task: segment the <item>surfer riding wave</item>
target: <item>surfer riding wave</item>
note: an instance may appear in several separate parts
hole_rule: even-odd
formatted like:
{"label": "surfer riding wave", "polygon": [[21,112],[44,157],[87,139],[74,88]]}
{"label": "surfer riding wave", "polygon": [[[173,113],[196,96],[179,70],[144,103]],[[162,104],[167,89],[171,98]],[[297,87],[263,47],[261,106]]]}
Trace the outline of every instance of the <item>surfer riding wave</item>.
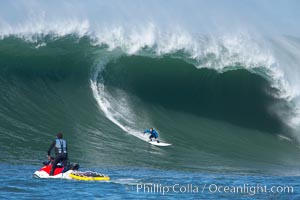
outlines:
{"label": "surfer riding wave", "polygon": [[149,133],[150,134],[149,139],[150,141],[154,141],[151,139],[154,138],[159,144],[158,136],[158,132],[153,128],[151,128],[146,130],[145,129],[144,134],[147,133]]}

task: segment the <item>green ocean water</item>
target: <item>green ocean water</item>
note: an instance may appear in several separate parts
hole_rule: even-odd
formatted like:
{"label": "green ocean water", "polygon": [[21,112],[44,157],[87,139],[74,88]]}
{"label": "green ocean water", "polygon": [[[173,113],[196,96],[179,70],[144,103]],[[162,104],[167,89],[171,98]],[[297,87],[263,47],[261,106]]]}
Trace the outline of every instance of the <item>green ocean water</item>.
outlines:
{"label": "green ocean water", "polygon": [[[271,107],[285,102],[272,96],[273,88],[266,78],[244,69],[243,66],[232,66],[232,70],[227,70],[221,73],[210,69],[199,69],[183,59],[178,58],[178,54],[154,57],[143,55],[126,55],[117,50],[109,52],[105,46],[93,46],[88,38],[78,38],[71,35],[54,40],[50,38],[46,46],[36,48],[35,44],[13,37],[1,40],[1,100],[1,163],[27,163],[38,162],[45,157],[48,146],[56,133],[60,131],[64,133],[70,144],[70,157],[85,164],[104,166],[142,166],[166,169],[218,171],[262,171],[273,172],[283,167],[293,168],[299,161],[298,146],[282,138],[282,134],[288,136],[288,130],[280,118],[273,114]],[[172,144],[169,148],[145,147],[145,143],[137,138],[129,131],[124,131],[119,125],[128,127],[141,132],[152,125],[158,130],[162,139]],[[105,85],[104,98],[111,99],[109,109],[121,111],[113,116],[120,124],[116,124],[107,115],[114,112],[105,112],[98,104],[91,87],[91,80]],[[95,70],[100,59],[109,59],[102,70]]]}

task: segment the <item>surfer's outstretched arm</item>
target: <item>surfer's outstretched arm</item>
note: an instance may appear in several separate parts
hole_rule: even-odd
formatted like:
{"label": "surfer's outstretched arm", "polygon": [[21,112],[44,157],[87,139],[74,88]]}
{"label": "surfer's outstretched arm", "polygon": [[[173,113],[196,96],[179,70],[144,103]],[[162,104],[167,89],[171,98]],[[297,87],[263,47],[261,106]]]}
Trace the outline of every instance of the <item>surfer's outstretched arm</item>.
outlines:
{"label": "surfer's outstretched arm", "polygon": [[146,133],[150,133],[150,130],[148,129],[144,131],[144,135]]}

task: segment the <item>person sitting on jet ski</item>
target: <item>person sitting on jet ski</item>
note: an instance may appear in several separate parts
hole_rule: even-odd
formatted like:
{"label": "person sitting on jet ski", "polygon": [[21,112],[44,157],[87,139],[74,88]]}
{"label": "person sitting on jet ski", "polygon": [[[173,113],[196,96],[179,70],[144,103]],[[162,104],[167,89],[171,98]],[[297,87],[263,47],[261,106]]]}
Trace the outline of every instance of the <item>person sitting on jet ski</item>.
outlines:
{"label": "person sitting on jet ski", "polygon": [[146,130],[145,129],[144,134],[146,133],[150,133],[149,139],[150,139],[151,142],[153,137],[154,138],[158,141],[156,142],[159,142],[158,137],[158,133],[155,129],[151,128]]}
{"label": "person sitting on jet ski", "polygon": [[55,148],[55,153],[56,155],[52,165],[52,167],[49,175],[52,176],[53,176],[55,169],[56,168],[58,163],[62,161],[62,162],[66,162],[68,160],[67,151],[67,144],[66,140],[62,139],[63,138],[63,134],[62,133],[58,133],[56,137],[56,140],[53,141],[47,153],[49,161],[51,158],[50,153],[54,146]]}

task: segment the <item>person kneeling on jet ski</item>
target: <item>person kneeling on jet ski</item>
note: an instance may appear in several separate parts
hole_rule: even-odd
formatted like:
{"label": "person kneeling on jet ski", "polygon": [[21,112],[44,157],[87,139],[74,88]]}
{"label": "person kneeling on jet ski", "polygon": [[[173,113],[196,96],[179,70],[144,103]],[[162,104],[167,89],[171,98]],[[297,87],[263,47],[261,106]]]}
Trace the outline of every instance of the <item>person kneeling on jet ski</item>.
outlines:
{"label": "person kneeling on jet ski", "polygon": [[51,151],[55,146],[55,153],[56,155],[52,165],[52,167],[49,175],[52,176],[54,176],[53,175],[58,163],[62,161],[63,162],[67,162],[68,158],[67,153],[67,144],[66,140],[62,139],[63,138],[63,134],[62,133],[58,133],[56,137],[56,140],[53,141],[49,149],[48,148],[47,156],[48,154],[48,159],[51,160],[51,156],[50,155]]}
{"label": "person kneeling on jet ski", "polygon": [[146,133],[150,133],[149,140],[152,141],[152,137],[153,139],[154,137],[159,144],[158,135],[158,133],[155,129],[151,128],[146,130],[145,129],[144,134]]}

